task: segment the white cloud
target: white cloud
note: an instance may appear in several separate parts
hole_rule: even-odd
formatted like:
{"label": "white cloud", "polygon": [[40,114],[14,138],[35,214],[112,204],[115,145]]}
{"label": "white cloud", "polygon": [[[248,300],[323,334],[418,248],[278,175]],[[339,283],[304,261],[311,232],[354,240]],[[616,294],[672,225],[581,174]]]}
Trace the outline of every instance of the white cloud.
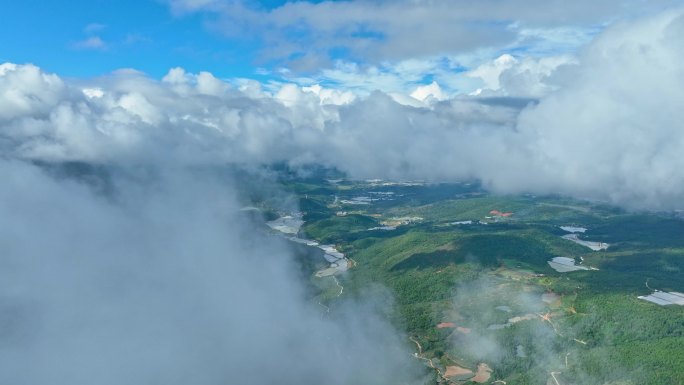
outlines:
{"label": "white cloud", "polygon": [[433,81],[433,82],[427,85],[422,86],[418,86],[410,95],[412,97],[423,102],[437,101],[441,101],[447,99],[447,97],[437,82]]}
{"label": "white cloud", "polygon": [[73,47],[77,49],[86,49],[99,50],[103,50],[107,48],[107,43],[98,36],[92,36],[83,40],[77,41],[72,44]]}
{"label": "white cloud", "polygon": [[162,82],[166,83],[172,86],[175,91],[181,93],[197,92],[208,95],[220,96],[228,91],[230,87],[227,83],[215,77],[211,73],[203,71],[196,75],[186,73],[183,68],[177,67],[172,69],[162,78]]}
{"label": "white cloud", "polygon": [[142,94],[133,92],[122,95],[118,100],[117,104],[128,112],[140,118],[144,122],[148,124],[155,125],[161,123],[163,116],[161,112],[145,98]]}
{"label": "white cloud", "polygon": [[353,92],[349,91],[339,90],[326,88],[322,87],[318,84],[314,84],[316,85],[306,87],[302,87],[302,91],[309,92],[316,94],[319,98],[322,105],[328,104],[337,105],[342,105],[349,104],[356,100],[356,97]]}
{"label": "white cloud", "polygon": [[[384,92],[402,94],[409,94],[419,87],[428,86],[431,82],[426,82],[426,78],[430,78],[440,84],[458,84],[461,70],[457,58],[436,58],[406,60],[397,62],[386,62],[379,65],[362,66],[352,62],[337,61],[333,68],[324,69],[309,78],[287,77],[291,80],[302,84],[308,82],[323,82],[344,90],[351,90],[358,94],[367,95],[374,91],[380,90]],[[456,93],[452,87],[448,92]]]}
{"label": "white cloud", "polygon": [[493,90],[498,90],[500,86],[499,78],[503,72],[509,69],[515,65],[517,61],[514,57],[508,54],[504,54],[493,61],[492,62],[483,64],[475,69],[468,72],[465,76],[481,78],[486,88]]}
{"label": "white cloud", "polygon": [[552,76],[558,68],[564,65],[576,64],[576,58],[566,55],[535,58],[531,57],[515,58],[511,55],[505,54],[490,62],[485,63],[472,70],[465,73],[468,77],[481,80],[482,86],[472,93],[476,95],[530,97],[542,97],[557,88],[553,85]]}
{"label": "white cloud", "polygon": [[329,66],[331,60],[330,53],[342,48],[348,55],[347,60],[377,64],[387,61],[399,61],[407,59],[461,54],[488,47],[502,48],[516,42],[529,49],[556,55],[563,49],[573,49],[589,40],[585,36],[596,32],[597,27],[617,20],[645,14],[678,3],[674,0],[656,1],[626,0],[554,2],[538,0],[520,0],[510,1],[484,0],[475,2],[464,0],[446,2],[401,0],[397,1],[289,2],[270,9],[245,1],[195,0],[168,0],[173,12],[209,12],[215,17],[209,24],[212,30],[222,32],[229,37],[252,36],[264,41],[263,57],[291,61],[292,66],[302,66],[307,70]]}
{"label": "white cloud", "polygon": [[196,79],[197,83],[197,91],[203,94],[210,95],[218,96],[225,92],[228,88],[225,82],[218,79],[208,72],[203,71],[198,74]]}
{"label": "white cloud", "polygon": [[98,88],[85,88],[81,90],[84,94],[86,96],[89,98],[100,98],[104,96],[104,92],[102,89]]}
{"label": "white cloud", "polygon": [[[368,91],[354,95],[346,90],[330,90],[321,86],[234,81],[235,87],[208,74],[191,74],[173,68],[161,83],[127,70],[75,87],[32,66],[3,65],[0,78],[0,115],[6,140],[0,142],[6,153],[19,158],[96,160],[104,162],[164,158],[186,163],[265,163],[285,161],[295,164],[314,162],[337,167],[357,177],[417,178],[439,180],[481,179],[490,189],[505,192],[554,192],[608,200],[616,203],[653,208],[677,208],[684,197],[684,184],[677,179],[684,139],[678,116],[682,99],[682,45],[678,36],[683,21],[679,10],[611,27],[577,58],[559,57],[507,60],[506,68],[481,71],[495,89],[475,97],[458,95],[446,100],[441,80],[426,87],[420,83],[399,92]],[[104,94],[99,98],[85,97],[82,88],[100,88]]]}
{"label": "white cloud", "polygon": [[20,66],[10,63],[5,63],[0,66],[0,111],[0,122],[24,116],[40,116],[47,113],[66,97],[66,87],[64,83],[58,76],[43,73],[38,67],[31,65]]}
{"label": "white cloud", "polygon": [[531,139],[528,149],[541,185],[554,186],[560,190],[588,196],[595,195],[618,202],[626,202],[645,207],[679,207],[684,190],[684,183],[677,175],[684,165],[680,154],[684,149],[684,128],[679,118],[684,89],[678,86],[684,78],[684,68],[681,61],[684,49],[680,36],[684,29],[684,16],[681,11],[667,13],[635,22],[618,25],[599,37],[587,50],[576,66],[566,67],[554,77],[560,90],[543,99],[539,105],[523,112],[518,126],[522,134]]}

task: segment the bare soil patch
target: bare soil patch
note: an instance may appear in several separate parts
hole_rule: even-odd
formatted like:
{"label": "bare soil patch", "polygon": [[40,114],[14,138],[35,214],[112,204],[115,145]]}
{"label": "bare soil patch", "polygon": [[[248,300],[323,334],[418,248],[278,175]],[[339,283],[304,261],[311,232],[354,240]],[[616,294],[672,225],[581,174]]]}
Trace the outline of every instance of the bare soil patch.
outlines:
{"label": "bare soil patch", "polygon": [[439,329],[450,328],[455,328],[456,326],[454,323],[450,322],[443,322],[435,326]]}
{"label": "bare soil patch", "polygon": [[474,374],[471,370],[458,366],[447,366],[446,368],[445,377],[451,378],[455,377],[464,378],[468,378]]}
{"label": "bare soil patch", "polygon": [[478,363],[478,368],[476,374],[471,380],[475,382],[482,383],[488,382],[491,376],[492,369],[485,363],[480,363],[479,365]]}

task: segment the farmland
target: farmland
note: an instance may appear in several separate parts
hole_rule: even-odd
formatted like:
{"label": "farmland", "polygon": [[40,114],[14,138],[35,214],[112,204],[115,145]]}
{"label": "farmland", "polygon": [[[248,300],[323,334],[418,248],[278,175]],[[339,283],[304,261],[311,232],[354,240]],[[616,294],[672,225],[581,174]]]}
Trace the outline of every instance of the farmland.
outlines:
{"label": "farmland", "polygon": [[335,246],[353,262],[351,270],[319,279],[310,271],[311,297],[333,313],[338,300],[363,298],[370,288],[380,284],[391,292],[394,304],[388,316],[397,328],[407,333],[407,347],[415,350],[420,344],[420,357],[435,383],[486,383],[543,384],[556,380],[559,384],[610,383],[643,384],[684,383],[684,306],[664,307],[636,298],[652,293],[652,289],[684,292],[684,221],[669,214],[631,213],[601,203],[571,200],[560,196],[497,196],[486,193],[476,184],[391,183],[337,180],[332,183],[321,177],[302,178],[283,178],[282,185],[299,199],[304,221],[299,236]]}

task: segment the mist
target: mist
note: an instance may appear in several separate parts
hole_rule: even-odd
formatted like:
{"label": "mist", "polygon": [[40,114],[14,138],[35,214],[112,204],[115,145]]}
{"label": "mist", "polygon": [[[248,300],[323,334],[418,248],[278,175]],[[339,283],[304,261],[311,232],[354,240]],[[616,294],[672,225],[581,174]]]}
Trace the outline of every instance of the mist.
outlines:
{"label": "mist", "polygon": [[[638,366],[624,367],[615,363],[610,349],[597,349],[592,352],[587,352],[587,344],[594,344],[595,335],[589,331],[589,338],[579,331],[593,330],[590,317],[581,316],[578,320],[568,316],[572,311],[563,307],[561,296],[549,291],[545,292],[542,288],[499,278],[493,275],[483,275],[473,280],[456,285],[452,301],[452,309],[445,315],[449,320],[453,320],[458,326],[467,328],[467,333],[453,332],[449,339],[447,356],[465,358],[467,362],[479,363],[484,362],[494,368],[494,379],[499,371],[514,371],[519,377],[512,377],[507,380],[539,384],[557,383],[552,377],[562,384],[612,384],[635,385],[644,382],[644,370]],[[595,369],[594,365],[599,365],[601,370],[587,370],[588,365]]]}
{"label": "mist", "polygon": [[[268,236],[259,220],[242,212],[233,180],[182,168],[147,167],[143,170],[130,168],[98,168],[105,175],[65,176],[23,161],[0,161],[0,222],[3,229],[0,273],[0,384],[259,384],[275,382],[286,384],[417,384],[423,372],[414,363],[402,337],[381,315],[379,298],[342,305],[330,318],[307,299],[291,249],[280,237]],[[96,181],[107,180],[106,194]]]}

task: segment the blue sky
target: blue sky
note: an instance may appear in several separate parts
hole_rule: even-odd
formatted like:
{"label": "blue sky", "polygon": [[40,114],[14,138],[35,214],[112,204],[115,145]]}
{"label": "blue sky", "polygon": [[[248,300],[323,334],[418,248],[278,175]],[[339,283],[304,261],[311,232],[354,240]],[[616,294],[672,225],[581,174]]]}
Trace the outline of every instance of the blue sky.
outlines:
{"label": "blue sky", "polygon": [[[159,78],[172,67],[181,66],[192,72],[206,70],[223,77],[254,76],[253,56],[254,43],[234,39],[228,40],[216,34],[207,32],[203,26],[204,15],[198,14],[174,16],[167,5],[157,1],[141,0],[75,0],[67,1],[23,0],[4,3],[0,19],[3,30],[16,32],[0,34],[0,62],[34,63],[48,71],[71,77],[87,77],[101,75],[119,68],[134,68]],[[105,45],[100,48],[79,47],[79,43],[98,36]]]}
{"label": "blue sky", "polygon": [[[389,91],[405,90],[434,80],[454,92],[471,92],[477,87],[464,75],[457,79],[452,76],[491,62],[503,54],[511,54],[517,59],[550,57],[574,53],[609,24],[642,13],[655,11],[674,1],[635,1],[627,8],[621,0],[583,0],[551,5],[541,0],[517,0],[503,3],[497,0],[424,2],[406,0],[348,1],[310,1],[290,2],[283,0],[258,1],[252,0],[24,0],[5,3],[0,19],[4,33],[0,35],[0,62],[31,63],[64,77],[86,78],[100,76],[121,68],[132,68],[161,79],[171,68],[182,67],[189,73],[208,71],[220,78],[250,78],[266,82],[286,80],[307,84],[315,83],[344,87],[345,83],[370,90],[377,88]],[[408,86],[401,86],[402,79],[407,79]]]}

